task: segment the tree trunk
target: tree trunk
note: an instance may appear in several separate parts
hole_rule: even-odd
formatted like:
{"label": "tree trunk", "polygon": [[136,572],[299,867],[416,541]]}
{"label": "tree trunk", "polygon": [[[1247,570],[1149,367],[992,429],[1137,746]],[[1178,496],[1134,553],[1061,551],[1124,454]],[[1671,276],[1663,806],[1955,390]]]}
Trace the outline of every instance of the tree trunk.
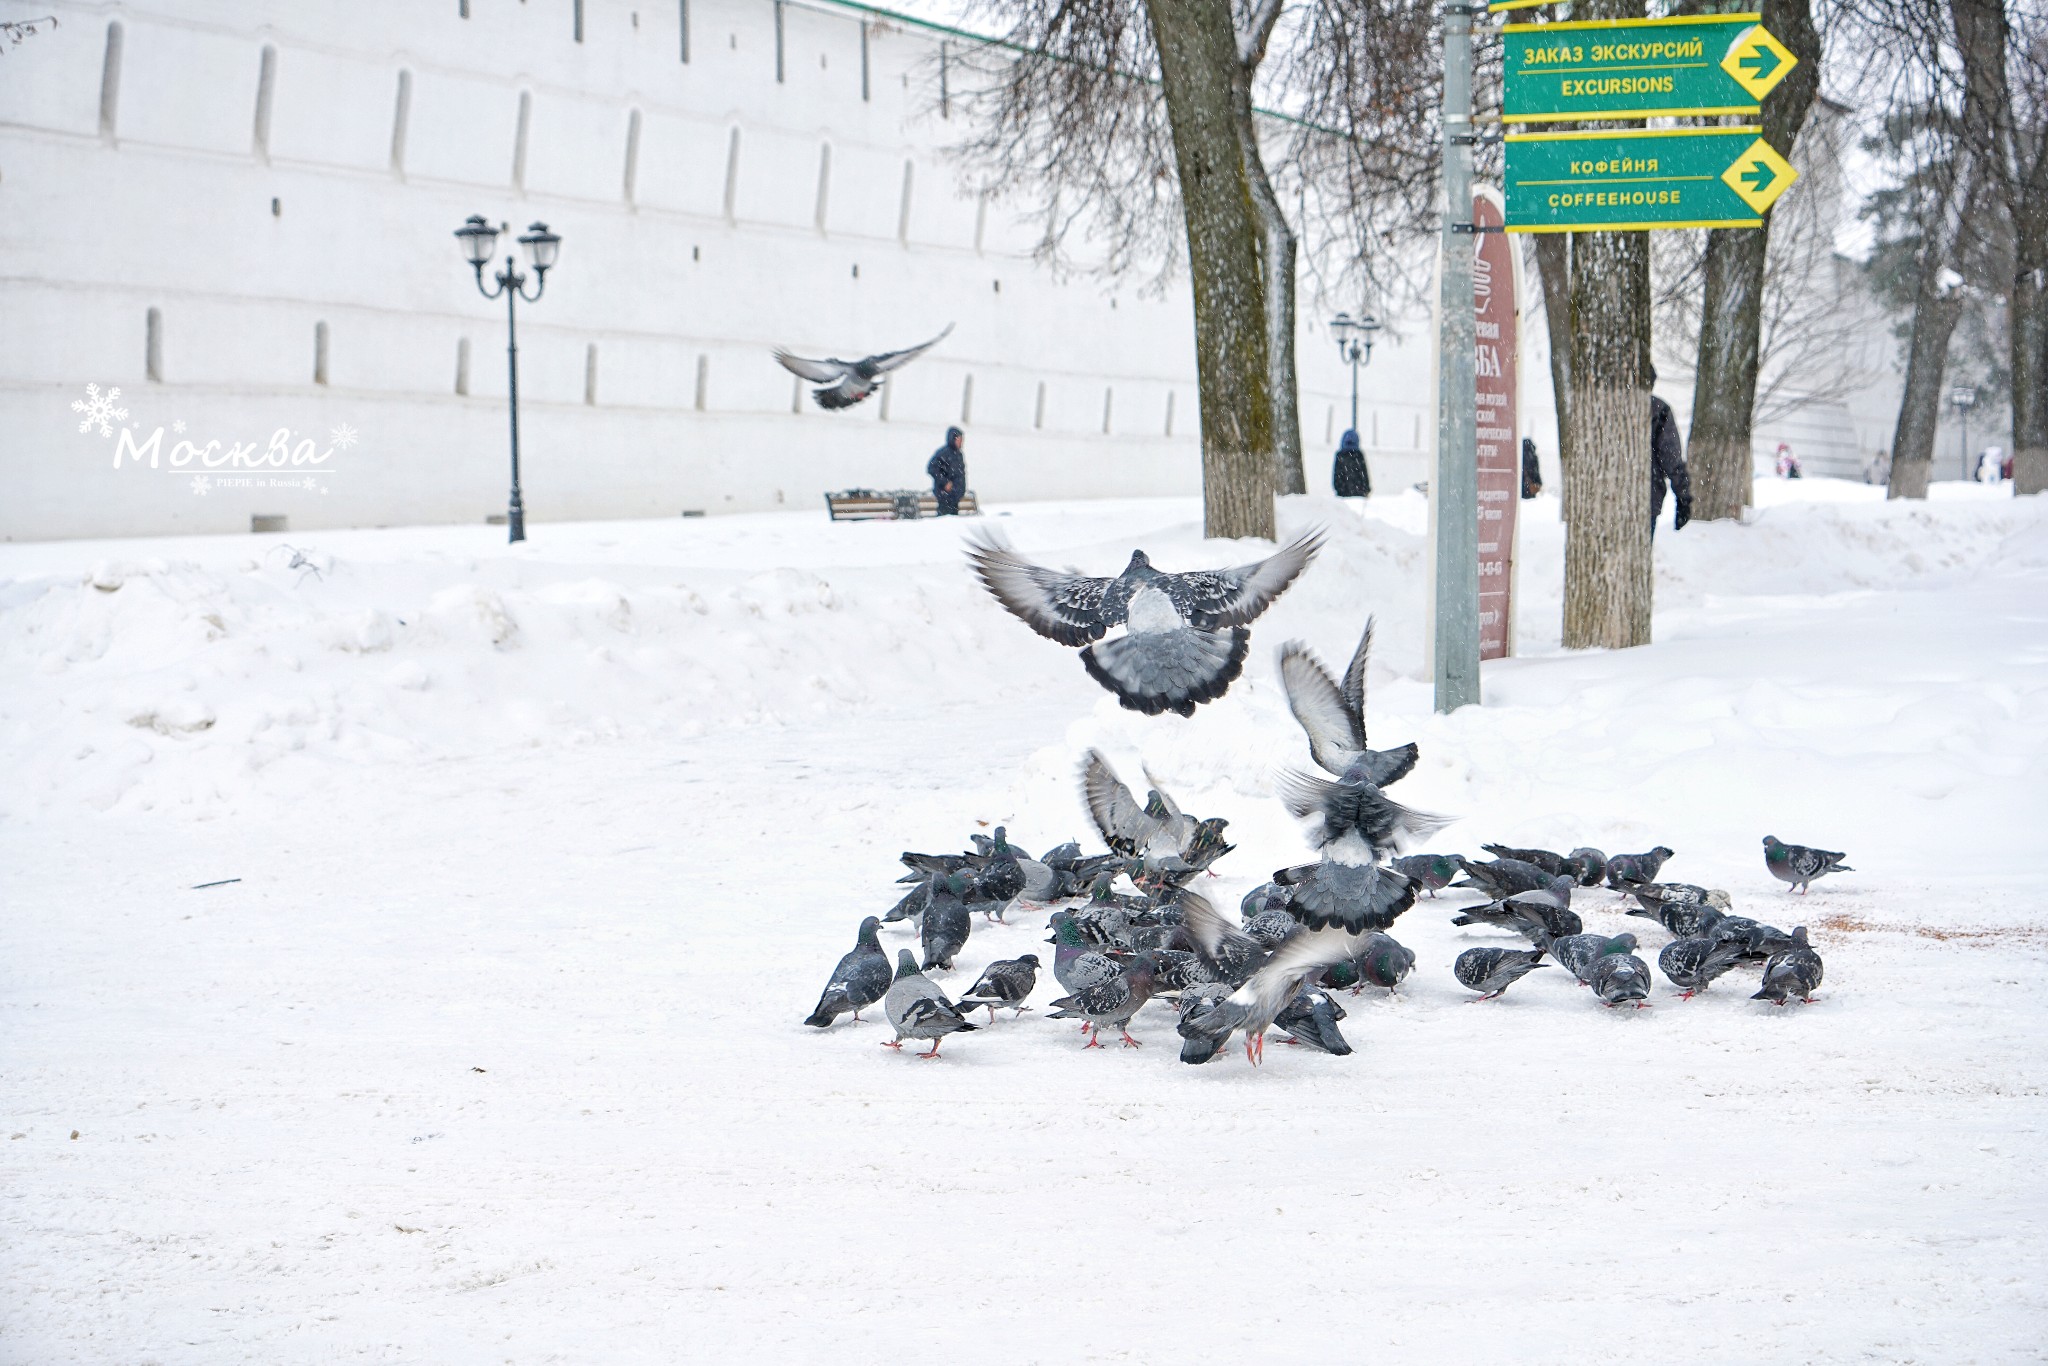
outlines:
{"label": "tree trunk", "polygon": [[[2048,201],[2048,194],[2036,193],[2030,215],[2034,220],[2030,228],[2021,233],[2021,262],[2010,299],[2010,330],[2015,493],[2022,495],[2048,492],[2048,277]],[[2024,240],[2029,230],[2034,242]]]}
{"label": "tree trunk", "polygon": [[1558,424],[1560,487],[1560,498],[1574,477],[1569,445],[1572,337],[1570,321],[1571,311],[1570,247],[1568,235],[1559,233],[1531,234],[1543,299],[1550,356],[1550,369]]}
{"label": "tree trunk", "polygon": [[1984,202],[1974,168],[1980,164],[1967,144],[1960,144],[1952,153],[1950,181],[1942,201],[1923,225],[1911,336],[1903,393],[1893,439],[1887,498],[1926,499],[1941,404],[1941,389],[1950,340],[1962,314],[1964,297],[1960,290],[1944,289],[1941,277],[1958,250],[1970,210]]}
{"label": "tree trunk", "polygon": [[1571,237],[1571,335],[1570,464],[1565,490],[1567,528],[1562,643],[1568,648],[1623,648],[1649,643],[1652,600],[1651,521],[1649,504],[1650,410],[1647,378],[1650,344],[1650,285],[1646,232],[1578,232]]}
{"label": "tree trunk", "polygon": [[[1694,519],[1739,519],[1753,479],[1752,428],[1759,369],[1762,308],[1772,212],[1766,212],[1760,229],[1715,229],[1708,234],[1704,263],[1704,292],[1687,460],[1692,482]],[[1761,12],[1764,27],[1786,43],[1799,62],[1765,101],[1761,124],[1765,140],[1788,156],[1818,94],[1821,47],[1808,0],[1764,0]]]}
{"label": "tree trunk", "polygon": [[1259,224],[1234,108],[1239,62],[1229,0],[1146,0],[1161,63],[1161,83],[1173,140],[1189,250],[1202,430],[1206,535],[1213,537],[1274,537],[1274,437],[1265,292],[1259,246]]}
{"label": "tree trunk", "polygon": [[1260,225],[1266,299],[1266,325],[1270,372],[1276,491],[1297,495],[1306,492],[1305,463],[1298,408],[1298,387],[1295,356],[1295,282],[1298,244],[1267,179],[1255,144],[1247,144],[1248,178]]}

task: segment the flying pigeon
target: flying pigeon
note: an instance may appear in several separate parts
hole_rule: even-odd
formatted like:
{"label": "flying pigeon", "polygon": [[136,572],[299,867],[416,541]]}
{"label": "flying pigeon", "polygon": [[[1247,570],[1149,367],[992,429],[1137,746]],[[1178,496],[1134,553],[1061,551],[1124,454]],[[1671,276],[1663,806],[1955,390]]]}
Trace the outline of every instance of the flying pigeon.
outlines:
{"label": "flying pigeon", "polygon": [[979,1027],[968,1022],[938,988],[919,972],[914,957],[907,948],[899,951],[897,971],[885,997],[885,1010],[897,1036],[894,1042],[885,1041],[883,1046],[900,1050],[904,1038],[931,1039],[932,1049],[919,1057],[937,1057],[941,1039],[949,1033],[974,1030]]}
{"label": "flying pigeon", "polygon": [[1556,939],[1546,946],[1554,959],[1574,975],[1583,984],[1590,985],[1592,971],[1600,958],[1632,954],[1638,943],[1635,935],[1626,933],[1612,937],[1595,934],[1577,934]]}
{"label": "flying pigeon", "polygon": [[1292,1001],[1274,1017],[1273,1024],[1293,1041],[1318,1051],[1339,1056],[1348,1055],[1354,1051],[1336,1024],[1345,1017],[1345,1011],[1326,991],[1313,987],[1307,987],[1297,992]]}
{"label": "flying pigeon", "polygon": [[1376,752],[1368,747],[1365,714],[1365,677],[1375,623],[1370,617],[1340,687],[1305,645],[1293,640],[1280,647],[1279,668],[1291,711],[1309,739],[1311,756],[1321,768],[1347,782],[1363,782],[1385,788],[1413,770],[1419,751],[1414,743]]}
{"label": "flying pigeon", "polygon": [[[1168,710],[1191,717],[1196,706],[1223,695],[1242,670],[1250,636],[1247,628],[1301,573],[1323,543],[1319,532],[1311,532],[1260,562],[1226,570],[1162,573],[1138,550],[1117,578],[1096,578],[1050,570],[1029,561],[985,533],[970,542],[969,560],[982,582],[1005,608],[1040,634],[1067,646],[1082,646],[1081,661],[1088,674],[1118,697],[1121,706],[1152,716]],[[1104,635],[1118,624],[1126,627],[1123,636],[1104,642]]]}
{"label": "flying pigeon", "polygon": [[1676,938],[1665,946],[1658,957],[1658,967],[1671,982],[1683,990],[1680,1000],[1688,1000],[1709,987],[1714,980],[1734,966],[1744,956],[1740,943],[1717,940],[1711,937]]}
{"label": "flying pigeon", "polygon": [[1645,1009],[1652,982],[1648,966],[1631,952],[1607,952],[1595,959],[1586,976],[1587,984],[1609,1009],[1626,1004]]}
{"label": "flying pigeon", "polygon": [[1348,987],[1355,996],[1366,984],[1393,991],[1412,972],[1416,960],[1413,952],[1388,935],[1376,932],[1365,935],[1352,957],[1327,969],[1319,980],[1322,986],[1342,989]]}
{"label": "flying pigeon", "polygon": [[1142,862],[1140,872],[1173,875],[1202,871],[1233,847],[1220,839],[1223,820],[1200,821],[1186,814],[1154,784],[1142,807],[1098,750],[1090,749],[1084,757],[1081,775],[1083,801],[1104,840],[1114,852]]}
{"label": "flying pigeon", "polygon": [[1396,803],[1369,781],[1327,780],[1299,770],[1282,770],[1276,784],[1281,801],[1297,819],[1317,818],[1321,827],[1312,835],[1318,847],[1337,857],[1351,861],[1376,862],[1399,852],[1408,843],[1425,839],[1451,822],[1451,818],[1420,812]]}
{"label": "flying pigeon", "polygon": [[1393,859],[1390,864],[1395,870],[1409,877],[1428,890],[1433,899],[1439,890],[1447,886],[1460,870],[1461,858],[1455,855],[1437,854],[1416,854]]}
{"label": "flying pigeon", "polygon": [[1491,947],[1467,949],[1453,963],[1454,975],[1463,986],[1482,993],[1476,1000],[1497,999],[1514,981],[1543,965],[1544,949],[1519,950]]}
{"label": "flying pigeon", "polygon": [[1101,1047],[1099,1031],[1104,1024],[1116,1027],[1126,1047],[1139,1047],[1141,1042],[1129,1036],[1128,1023],[1154,994],[1157,960],[1147,952],[1138,956],[1114,979],[1055,1000],[1053,1019],[1083,1018],[1088,1036],[1087,1048]]}
{"label": "flying pigeon", "polygon": [[1607,886],[1612,890],[1627,891],[1630,887],[1655,881],[1662,866],[1674,853],[1669,847],[1658,846],[1647,853],[1638,855],[1618,855],[1607,860],[1606,872]]}
{"label": "flying pigeon", "polygon": [[1009,960],[992,962],[956,1004],[964,1011],[983,1006],[988,1007],[992,1024],[996,1007],[1007,1007],[1017,1014],[1032,1008],[1023,1003],[1035,989],[1040,960],[1032,953]]}
{"label": "flying pigeon", "polygon": [[[929,905],[920,920],[921,944],[924,954],[923,971],[952,970],[955,956],[967,941],[972,924],[969,906],[960,896],[958,888],[942,884],[934,887]],[[957,883],[962,879],[956,873],[950,881]]]}
{"label": "flying pigeon", "polygon": [[1804,894],[1812,881],[1831,873],[1856,870],[1840,862],[1846,854],[1797,845],[1786,845],[1775,837],[1768,836],[1763,839],[1767,867],[1773,876]]}
{"label": "flying pigeon", "polygon": [[871,915],[861,922],[855,947],[841,958],[811,1015],[805,1020],[805,1024],[820,1028],[829,1027],[841,1013],[851,1012],[857,1022],[860,1010],[882,999],[889,989],[892,977],[889,961],[879,942],[878,933],[880,921]]}
{"label": "flying pigeon", "polygon": [[1820,956],[1809,946],[1805,926],[1793,930],[1789,947],[1772,955],[1765,965],[1761,988],[1751,999],[1767,999],[1781,1006],[1795,995],[1808,1004],[1813,1001],[1813,994],[1823,980],[1823,965]]}
{"label": "flying pigeon", "polygon": [[1292,890],[1288,911],[1305,927],[1314,931],[1334,926],[1354,934],[1386,930],[1415,902],[1416,883],[1386,866],[1346,863],[1326,858],[1320,862],[1277,870],[1273,879]]}
{"label": "flying pigeon", "polygon": [[796,376],[821,386],[812,391],[817,405],[829,411],[848,408],[867,398],[886,381],[887,375],[914,360],[949,335],[954,326],[950,322],[940,334],[924,344],[901,350],[874,355],[850,362],[835,358],[811,359],[797,356],[783,348],[775,348],[772,354],[779,364]]}
{"label": "flying pigeon", "polygon": [[[1186,1063],[1205,1063],[1223,1049],[1232,1033],[1242,1031],[1248,1060],[1256,1065],[1262,1060],[1264,1033],[1278,1015],[1293,1002],[1302,985],[1327,967],[1350,958],[1359,948],[1359,937],[1338,929],[1302,932],[1276,949],[1249,979],[1222,999],[1205,999],[1184,1009],[1176,1029],[1183,1039],[1181,1058]],[[1188,928],[1223,924],[1220,916],[1211,919],[1191,913]]]}
{"label": "flying pigeon", "polygon": [[1183,918],[1179,940],[1198,954],[1214,976],[1234,988],[1243,984],[1270,959],[1271,951],[1231,922],[1200,894],[1187,893],[1180,902]]}

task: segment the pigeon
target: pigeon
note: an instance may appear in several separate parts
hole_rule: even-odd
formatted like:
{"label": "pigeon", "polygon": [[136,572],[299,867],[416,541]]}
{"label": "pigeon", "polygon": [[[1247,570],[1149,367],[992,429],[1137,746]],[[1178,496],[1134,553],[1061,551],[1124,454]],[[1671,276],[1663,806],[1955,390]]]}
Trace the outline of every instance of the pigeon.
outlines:
{"label": "pigeon", "polygon": [[1413,970],[1416,960],[1413,952],[1388,935],[1376,932],[1364,935],[1359,947],[1352,957],[1327,969],[1319,981],[1325,987],[1350,988],[1354,996],[1368,984],[1391,991]]}
{"label": "pigeon", "polygon": [[1157,960],[1148,953],[1139,955],[1113,979],[1055,1000],[1053,1019],[1081,1018],[1088,1037],[1087,1048],[1101,1047],[1098,1030],[1105,1025],[1115,1025],[1126,1047],[1142,1046],[1128,1032],[1128,1023],[1154,994]]}
{"label": "pigeon", "polygon": [[[1563,903],[1569,905],[1571,881],[1553,874],[1535,864],[1515,859],[1499,858],[1485,864],[1460,858],[1460,866],[1468,878],[1456,886],[1477,888],[1493,899],[1501,899],[1521,892],[1546,891],[1560,895]],[[1561,881],[1566,885],[1561,890],[1558,885]]]}
{"label": "pigeon", "polygon": [[1639,902],[1639,909],[1628,911],[1628,915],[1659,919],[1664,908],[1676,906],[1701,906],[1725,913],[1730,909],[1731,900],[1726,890],[1710,889],[1691,884],[1652,882],[1631,886],[1625,890]]}
{"label": "pigeon", "polygon": [[882,999],[889,989],[892,977],[889,961],[879,942],[878,933],[880,921],[871,915],[861,922],[855,947],[841,958],[811,1015],[804,1021],[809,1026],[828,1028],[840,1014],[851,1012],[857,1022],[860,1010]]}
{"label": "pigeon", "polygon": [[908,949],[901,949],[895,977],[885,996],[885,1011],[898,1036],[894,1042],[885,1041],[883,1046],[900,1050],[904,1038],[931,1039],[932,1049],[919,1057],[936,1058],[943,1037],[949,1033],[974,1030],[979,1027],[968,1022],[938,988],[918,970],[913,956]]}
{"label": "pigeon", "polygon": [[906,919],[919,922],[930,902],[937,875],[924,875],[912,889],[881,918],[882,923],[896,923]]}
{"label": "pigeon", "polygon": [[1688,1000],[1709,987],[1714,980],[1734,966],[1743,956],[1741,944],[1707,937],[1675,938],[1663,948],[1658,959],[1658,967],[1672,984],[1682,989],[1681,1000]]}
{"label": "pigeon", "polygon": [[867,398],[886,382],[887,375],[914,360],[949,335],[954,326],[950,322],[941,333],[926,343],[906,349],[869,356],[850,362],[835,358],[811,359],[797,356],[783,348],[775,348],[772,353],[777,362],[794,375],[821,386],[813,390],[814,401],[823,409],[833,411],[849,408]]}
{"label": "pigeon", "polygon": [[988,1007],[990,1022],[994,1021],[996,1007],[1007,1007],[1019,1014],[1031,1008],[1023,1003],[1035,989],[1039,960],[1036,955],[1027,954],[1018,958],[991,963],[976,982],[957,1004],[963,1011],[982,1006]]}
{"label": "pigeon", "polygon": [[[958,893],[959,888],[939,885],[933,888],[931,900],[920,922],[921,945],[924,953],[923,971],[952,970],[955,956],[967,941],[972,925],[969,906]],[[958,883],[962,880],[956,873],[951,882]]]}
{"label": "pigeon", "polygon": [[1227,918],[1199,894],[1187,893],[1182,900],[1183,921],[1178,938],[1200,957],[1214,976],[1234,988],[1246,982],[1272,956],[1266,946],[1229,922]]}
{"label": "pigeon", "polygon": [[1649,968],[1641,959],[1629,952],[1607,952],[1595,959],[1586,975],[1587,984],[1608,1009],[1627,1004],[1640,1008],[1648,1007],[1647,999],[1652,983]]}
{"label": "pigeon", "polygon": [[1419,883],[1433,899],[1439,890],[1447,886],[1460,870],[1460,856],[1441,854],[1417,854],[1396,858],[1390,861],[1390,867]]}
{"label": "pigeon", "polygon": [[1357,862],[1377,862],[1399,852],[1408,842],[1424,840],[1451,822],[1449,818],[1418,812],[1393,801],[1369,781],[1328,780],[1297,770],[1283,770],[1276,783],[1282,802],[1297,819],[1316,818],[1321,825],[1313,837],[1318,847],[1342,859]]}
{"label": "pigeon", "polygon": [[1326,771],[1347,782],[1364,782],[1384,788],[1412,771],[1419,753],[1414,743],[1378,752],[1367,747],[1365,714],[1365,675],[1375,622],[1369,618],[1340,688],[1305,645],[1293,640],[1280,647],[1278,665],[1292,713],[1308,737],[1312,759]]}
{"label": "pigeon", "polygon": [[[1209,994],[1183,1010],[1176,1029],[1183,1039],[1181,1061],[1194,1064],[1207,1062],[1223,1049],[1232,1033],[1243,1032],[1247,1059],[1255,1066],[1262,1062],[1265,1031],[1295,999],[1302,985],[1332,964],[1344,961],[1358,952],[1359,937],[1336,928],[1300,933],[1275,950],[1245,982],[1220,1000]],[[1200,933],[1220,928],[1225,922],[1209,908],[1207,915],[1189,914],[1189,930]],[[1199,945],[1206,952],[1212,952],[1206,940]]]}
{"label": "pigeon", "polygon": [[1110,850],[1140,862],[1140,872],[1187,873],[1202,871],[1233,847],[1220,840],[1221,820],[1201,821],[1187,815],[1155,785],[1142,807],[1098,750],[1091,749],[1084,755],[1081,776],[1083,801]]}
{"label": "pigeon", "polygon": [[1301,925],[1285,907],[1259,911],[1244,920],[1243,932],[1268,950],[1274,948],[1301,929]]}
{"label": "pigeon", "polygon": [[1742,943],[1745,957],[1752,960],[1763,960],[1774,954],[1790,948],[1794,942],[1792,937],[1782,930],[1745,917],[1724,916],[1713,926],[1713,934],[1719,939]]}
{"label": "pigeon", "polygon": [[[1675,938],[1715,938],[1718,925],[1726,917],[1724,912],[1709,905],[1677,903],[1661,905],[1654,912],[1654,917]],[[1643,914],[1632,910],[1631,915]]]}
{"label": "pigeon", "polygon": [[1518,849],[1496,844],[1482,844],[1482,850],[1500,859],[1507,859],[1534,865],[1552,876],[1573,875],[1576,882],[1576,867],[1566,856],[1542,849]]}
{"label": "pigeon", "polygon": [[[1562,904],[1561,893],[1551,890],[1534,890],[1518,893],[1501,900],[1463,908],[1452,920],[1452,925],[1483,923],[1525,935],[1539,946],[1547,940],[1580,933],[1584,927],[1581,918]],[[1561,877],[1555,882],[1569,888],[1570,879]]]}
{"label": "pigeon", "polygon": [[1647,853],[1638,855],[1618,855],[1607,860],[1606,871],[1607,886],[1612,890],[1625,891],[1631,887],[1655,881],[1662,866],[1674,853],[1668,847],[1658,846]]}
{"label": "pigeon", "polygon": [[1767,867],[1773,876],[1804,894],[1812,881],[1831,873],[1856,870],[1840,862],[1846,854],[1797,845],[1784,844],[1775,837],[1768,836],[1763,839]]}
{"label": "pigeon", "polygon": [[[1257,563],[1226,570],[1162,573],[1140,549],[1117,578],[1098,578],[1051,570],[1030,562],[986,533],[970,541],[969,559],[980,580],[1005,608],[1040,634],[1066,646],[1082,646],[1081,663],[1088,674],[1117,697],[1121,706],[1152,716],[1170,710],[1186,718],[1200,704],[1222,696],[1241,672],[1248,647],[1248,626],[1302,573],[1323,542],[1320,532],[1311,532]],[[1124,625],[1124,635],[1104,642],[1107,631]]]}
{"label": "pigeon", "polygon": [[1069,841],[1047,851],[1039,861],[1053,872],[1057,880],[1054,892],[1047,903],[1085,895],[1102,869],[1120,861],[1114,853],[1083,856],[1077,842]]}
{"label": "pigeon", "polygon": [[1277,870],[1273,880],[1291,889],[1289,911],[1298,922],[1312,931],[1334,926],[1354,934],[1389,929],[1395,920],[1415,903],[1416,883],[1388,867],[1324,860],[1317,863]]}
{"label": "pigeon", "polygon": [[1795,994],[1805,1003],[1813,1002],[1813,994],[1823,980],[1823,965],[1820,956],[1809,946],[1805,926],[1798,926],[1790,937],[1790,946],[1772,955],[1765,966],[1760,990],[1750,999],[1766,999],[1781,1007]]}
{"label": "pigeon", "polygon": [[1285,1008],[1274,1017],[1273,1024],[1284,1032],[1290,1040],[1324,1053],[1342,1056],[1354,1051],[1337,1027],[1337,1022],[1345,1018],[1345,1010],[1325,991],[1312,986],[1299,991]]}
{"label": "pigeon", "polygon": [[1588,847],[1572,849],[1566,860],[1573,866],[1575,879],[1579,886],[1598,886],[1605,879],[1607,868],[1607,858],[1600,850]]}
{"label": "pigeon", "polygon": [[1592,971],[1601,958],[1632,954],[1638,943],[1635,935],[1626,933],[1612,937],[1595,934],[1578,934],[1553,940],[1547,947],[1553,958],[1574,975],[1583,984],[1590,985]]}
{"label": "pigeon", "polygon": [[1160,948],[1151,951],[1156,962],[1154,977],[1155,994],[1180,993],[1183,1003],[1187,999],[1185,993],[1198,986],[1217,986],[1222,994],[1228,994],[1231,985],[1222,981],[1218,969],[1193,950],[1173,948]]}
{"label": "pigeon", "polygon": [[1515,981],[1543,964],[1544,949],[1516,950],[1493,947],[1466,949],[1453,963],[1454,975],[1463,986],[1482,993],[1476,1000],[1496,999]]}
{"label": "pigeon", "polygon": [[1065,991],[1077,992],[1110,980],[1122,970],[1111,958],[1085,940],[1072,916],[1060,911],[1051,918],[1050,925],[1054,932],[1047,942],[1056,945],[1053,968],[1055,979]]}

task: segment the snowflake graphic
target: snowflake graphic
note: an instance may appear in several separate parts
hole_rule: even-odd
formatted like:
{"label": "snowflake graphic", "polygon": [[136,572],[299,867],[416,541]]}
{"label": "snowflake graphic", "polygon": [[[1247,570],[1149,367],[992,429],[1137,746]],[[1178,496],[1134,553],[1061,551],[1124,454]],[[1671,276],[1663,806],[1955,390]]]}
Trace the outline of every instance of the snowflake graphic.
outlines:
{"label": "snowflake graphic", "polygon": [[71,402],[71,410],[84,415],[78,429],[81,434],[90,433],[96,426],[101,437],[112,436],[112,422],[127,419],[127,409],[115,406],[120,397],[120,388],[114,387],[102,396],[97,384],[89,383],[86,387],[87,398]]}
{"label": "snowflake graphic", "polygon": [[317,477],[313,475],[306,475],[301,482],[302,486],[308,489],[314,489],[319,487]]}
{"label": "snowflake graphic", "polygon": [[198,495],[204,495],[208,493],[211,485],[210,477],[202,473],[193,476],[190,482],[192,491]]}
{"label": "snowflake graphic", "polygon": [[172,430],[178,434],[182,434],[187,430],[187,425],[183,419],[175,419],[172,425]]}
{"label": "snowflake graphic", "polygon": [[358,442],[359,435],[353,427],[345,423],[333,428],[330,434],[330,438],[334,445],[344,450],[348,449]]}

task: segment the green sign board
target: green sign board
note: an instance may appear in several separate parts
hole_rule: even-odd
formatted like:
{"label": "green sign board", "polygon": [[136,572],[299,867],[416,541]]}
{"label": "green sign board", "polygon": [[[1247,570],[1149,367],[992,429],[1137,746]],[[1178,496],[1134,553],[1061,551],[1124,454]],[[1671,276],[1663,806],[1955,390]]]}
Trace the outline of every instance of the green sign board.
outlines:
{"label": "green sign board", "polygon": [[1728,14],[1696,18],[1521,24],[1504,26],[1504,121],[1513,122],[1756,114],[1761,100],[1796,63],[1796,58],[1759,24],[1757,14]]}
{"label": "green sign board", "polygon": [[1740,228],[1761,226],[1761,216],[1798,175],[1755,127],[1749,126],[1579,133],[1514,134],[1505,138],[1507,231],[1514,232],[1571,231],[1693,227]]}

